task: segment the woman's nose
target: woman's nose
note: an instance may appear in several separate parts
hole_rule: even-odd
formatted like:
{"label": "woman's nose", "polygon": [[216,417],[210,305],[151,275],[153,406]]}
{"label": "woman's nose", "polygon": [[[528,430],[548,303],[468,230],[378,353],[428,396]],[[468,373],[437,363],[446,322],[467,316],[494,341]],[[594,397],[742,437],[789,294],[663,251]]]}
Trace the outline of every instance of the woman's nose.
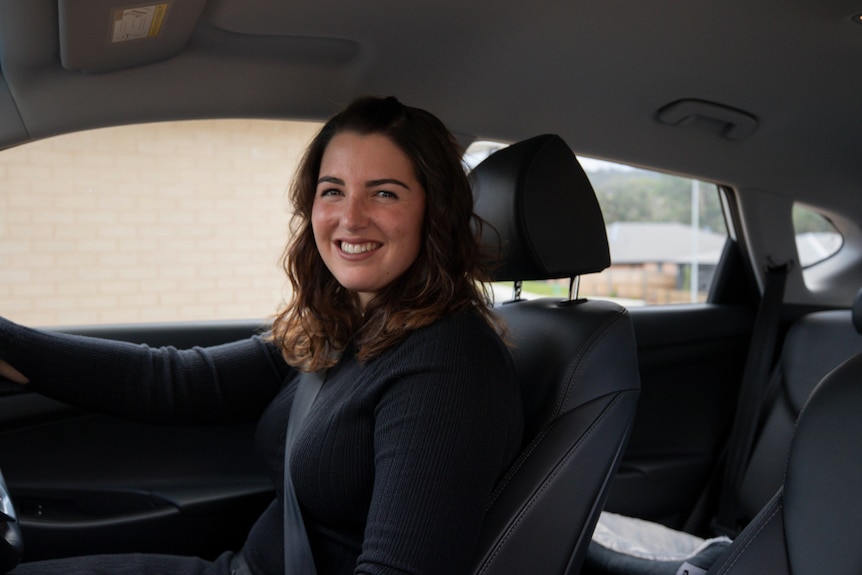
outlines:
{"label": "woman's nose", "polygon": [[359,197],[347,197],[343,204],[343,208],[341,216],[341,222],[342,226],[348,229],[357,229],[365,226],[368,220],[366,210],[364,204]]}

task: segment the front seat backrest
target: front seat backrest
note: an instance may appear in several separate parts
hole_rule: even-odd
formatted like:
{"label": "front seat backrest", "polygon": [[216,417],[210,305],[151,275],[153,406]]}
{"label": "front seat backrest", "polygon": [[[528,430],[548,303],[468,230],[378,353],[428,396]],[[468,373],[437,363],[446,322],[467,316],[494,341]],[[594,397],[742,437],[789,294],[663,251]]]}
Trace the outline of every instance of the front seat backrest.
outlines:
{"label": "front seat backrest", "polygon": [[784,341],[779,362],[779,388],[766,405],[767,410],[753,449],[738,495],[738,513],[744,524],[751,520],[776,492],[783,482],[787,454],[791,443],[797,418],[811,393],[824,376],[847,359],[862,351],[862,290],[857,295],[851,312],[847,310],[831,310],[814,312],[800,318],[791,326]]}
{"label": "front seat backrest", "polygon": [[[524,402],[525,436],[522,452],[501,483],[487,513],[474,573],[489,575],[539,573],[546,575],[578,573],[612,476],[616,470],[631,425],[640,388],[634,333],[627,310],[613,302],[547,298],[526,301],[516,298],[495,308],[510,330],[511,351]],[[499,281],[571,278],[604,269],[610,262],[605,225],[593,189],[573,153],[558,136],[545,135],[520,142],[491,155],[471,172],[476,213],[490,225],[483,226],[483,245],[502,256],[493,279]]]}
{"label": "front seat backrest", "polygon": [[827,375],[815,389],[799,417],[791,446],[782,489],[740,534],[719,562],[708,571],[709,575],[742,575],[767,573],[771,575],[802,575],[813,574],[848,575],[862,573],[862,548],[859,544],[859,534],[862,530],[862,421],[862,353],[849,359]]}
{"label": "front seat backrest", "polygon": [[[862,423],[858,415],[862,409],[862,353],[857,353],[828,373],[806,399],[793,433],[781,488],[740,534],[718,563],[710,569],[709,574],[746,575],[750,573],[768,573],[778,575],[817,573],[854,574],[862,572],[862,548],[858,544],[858,534],[862,529],[862,450]],[[859,339],[832,329],[828,337],[823,337],[823,328],[815,325],[811,335],[827,342],[818,344],[837,348],[838,357],[842,357],[849,348],[858,347]],[[862,288],[856,295],[852,310],[852,325],[862,335]],[[789,392],[788,404],[801,402],[807,388],[798,387]],[[820,312],[807,316],[826,322],[835,314],[847,315],[842,312]],[[810,346],[804,343],[797,348],[798,353],[810,353]],[[811,377],[810,368],[801,374]]]}

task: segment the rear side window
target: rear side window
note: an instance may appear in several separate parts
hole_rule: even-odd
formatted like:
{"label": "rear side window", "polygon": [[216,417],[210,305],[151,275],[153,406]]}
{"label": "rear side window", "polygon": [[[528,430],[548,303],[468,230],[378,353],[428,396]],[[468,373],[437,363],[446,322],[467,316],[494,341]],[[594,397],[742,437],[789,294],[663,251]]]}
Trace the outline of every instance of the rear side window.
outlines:
{"label": "rear side window", "polygon": [[[612,266],[599,274],[581,276],[579,295],[583,297],[614,299],[628,306],[700,302],[707,300],[714,274],[727,239],[727,231],[717,185],[695,180],[588,158],[579,158],[594,188],[604,216],[610,245]],[[564,279],[544,282],[524,282],[522,296],[565,296],[568,290],[568,281]],[[467,162],[473,166],[489,153],[504,145],[481,142],[468,149]],[[504,284],[494,288],[498,298],[509,299],[511,287]]]}
{"label": "rear side window", "polygon": [[804,268],[809,268],[828,259],[839,251],[843,245],[843,237],[829,219],[812,209],[800,204],[794,204],[792,213],[797,251],[800,265]]}

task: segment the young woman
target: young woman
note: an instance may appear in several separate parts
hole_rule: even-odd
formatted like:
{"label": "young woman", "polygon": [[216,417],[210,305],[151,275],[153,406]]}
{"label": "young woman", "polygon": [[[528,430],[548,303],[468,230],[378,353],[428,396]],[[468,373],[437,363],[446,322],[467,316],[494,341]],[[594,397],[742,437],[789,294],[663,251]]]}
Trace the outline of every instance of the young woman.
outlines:
{"label": "young woman", "polygon": [[484,279],[473,220],[471,193],[453,137],[435,116],[392,99],[362,98],[328,121],[308,148],[293,186],[294,234],[283,261],[294,297],[275,319],[271,335],[204,349],[152,348],[42,332],[0,320],[0,375],[70,404],[153,422],[175,421],[208,423],[259,420],[256,449],[269,468],[278,496],[252,528],[242,551],[225,553],[213,562],[189,557],[142,555],[99,556],[20,564],[13,574],[175,573],[280,575],[285,572],[283,515],[285,430],[301,372],[325,372],[325,380],[294,442],[290,456],[290,476],[302,513],[318,574],[467,573],[492,489],[520,447],[522,427],[521,407],[511,363],[479,283]]}

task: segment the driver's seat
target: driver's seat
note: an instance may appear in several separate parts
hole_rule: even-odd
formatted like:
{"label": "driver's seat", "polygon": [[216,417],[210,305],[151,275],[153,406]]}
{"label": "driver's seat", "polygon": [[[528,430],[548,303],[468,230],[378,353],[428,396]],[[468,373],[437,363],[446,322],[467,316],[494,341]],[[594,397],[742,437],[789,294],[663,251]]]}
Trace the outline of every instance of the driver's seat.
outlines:
{"label": "driver's seat", "polygon": [[[516,298],[495,308],[510,329],[513,360],[522,391],[525,415],[525,439],[520,455],[499,486],[487,515],[473,573],[487,575],[538,573],[552,575],[579,572],[611,478],[617,468],[633,418],[640,387],[634,333],[627,310],[613,302],[568,298],[544,298],[527,301]],[[502,256],[493,279],[501,281],[571,278],[605,269],[610,263],[606,229],[592,186],[571,150],[559,136],[547,135],[526,140],[492,154],[471,172],[476,213],[490,224],[483,229],[483,244]]]}

